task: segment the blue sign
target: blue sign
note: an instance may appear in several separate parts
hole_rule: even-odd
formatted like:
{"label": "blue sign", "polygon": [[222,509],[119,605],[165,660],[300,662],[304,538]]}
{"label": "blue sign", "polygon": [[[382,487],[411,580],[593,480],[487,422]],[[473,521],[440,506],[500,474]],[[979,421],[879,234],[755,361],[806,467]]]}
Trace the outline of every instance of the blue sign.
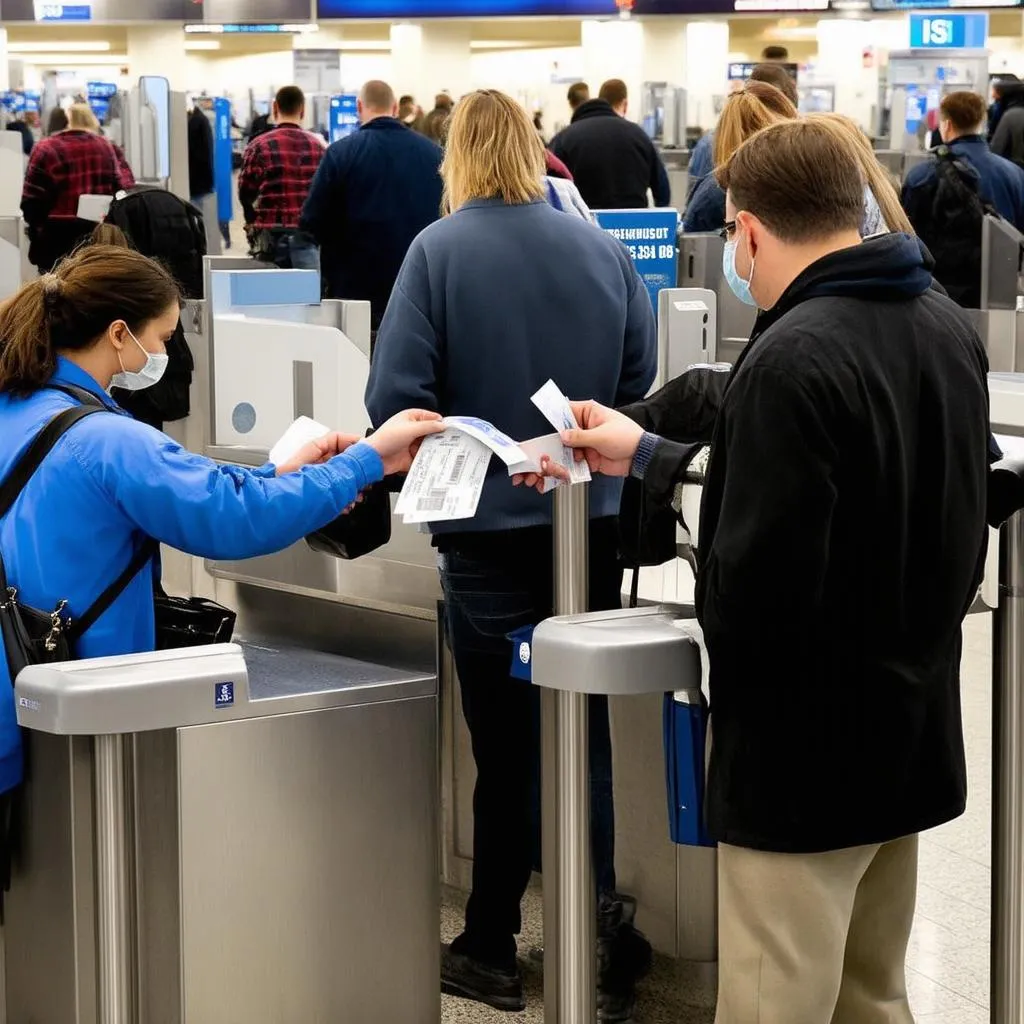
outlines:
{"label": "blue sign", "polygon": [[213,100],[214,155],[214,166],[215,188],[217,199],[217,215],[220,223],[230,223],[233,218],[233,146],[231,134],[231,102],[222,96]]}
{"label": "blue sign", "polygon": [[231,707],[234,703],[234,686],[233,682],[224,682],[215,686],[215,707],[220,708]]}
{"label": "blue sign", "polygon": [[664,288],[676,287],[677,281],[677,253],[676,242],[678,223],[678,211],[670,209],[657,209],[594,211],[600,227],[621,241],[627,248],[640,275],[646,286],[656,313],[658,308],[658,292]]}
{"label": "blue sign", "polygon": [[91,6],[87,4],[70,5],[52,4],[44,4],[38,11],[36,20],[44,22],[87,22],[91,20]]}
{"label": "blue sign", "polygon": [[355,132],[359,126],[359,120],[357,110],[357,94],[344,94],[330,98],[329,142],[333,143],[347,137]]}
{"label": "blue sign", "polygon": [[987,41],[988,25],[988,14],[983,12],[973,13],[910,13],[910,48],[915,49],[984,49]]}

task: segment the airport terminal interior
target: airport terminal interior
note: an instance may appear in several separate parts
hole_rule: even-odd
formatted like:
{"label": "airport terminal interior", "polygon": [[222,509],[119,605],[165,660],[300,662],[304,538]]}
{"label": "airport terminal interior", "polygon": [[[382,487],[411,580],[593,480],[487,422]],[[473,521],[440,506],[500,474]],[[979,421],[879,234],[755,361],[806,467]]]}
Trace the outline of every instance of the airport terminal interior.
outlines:
{"label": "airport terminal interior", "polygon": [[[695,470],[682,490],[674,557],[623,579],[623,620],[563,622],[509,640],[510,659],[529,662],[542,699],[544,845],[525,899],[517,953],[527,1006],[509,1013],[440,989],[441,945],[459,936],[473,877],[474,759],[445,623],[436,554],[419,518],[394,514],[386,541],[357,556],[325,531],[271,556],[226,560],[161,550],[166,593],[218,603],[237,615],[233,643],[26,667],[13,689],[32,764],[3,912],[0,1024],[482,1024],[489,1022],[711,1024],[716,1016],[718,915],[716,851],[681,792],[703,782],[703,735],[697,762],[680,754],[685,716],[707,696],[708,664],[695,614],[693,561],[703,477]],[[274,262],[247,224],[238,181],[246,152],[274,122],[284,86],[303,90],[302,125],[326,147],[344,146],[359,130],[366,82],[386,81],[410,132],[478,89],[501,89],[526,109],[546,145],[571,122],[570,87],[620,80],[629,96],[623,115],[646,133],[665,169],[670,195],[644,209],[598,210],[595,224],[625,242],[655,305],[659,387],[695,364],[734,364],[748,342],[756,313],[729,290],[720,231],[684,231],[694,150],[759,64],[779,65],[793,82],[799,114],[839,112],[855,122],[897,190],[932,154],[948,94],[970,92],[988,112],[1002,83],[1024,79],[1024,1],[902,0],[72,0],[0,0],[0,157],[0,301],[44,272],[25,227],[32,155],[54,133],[52,117],[89,106],[98,132],[119,148],[137,186],[170,192],[198,209],[206,244],[199,274],[182,307],[181,327],[193,360],[188,415],[162,424],[174,441],[221,464],[260,468],[298,422],[363,436],[372,423],[364,400],[380,315],[363,296],[332,293],[315,268]],[[999,557],[1024,559],[1024,526],[1017,510],[1007,526],[992,530],[984,581],[963,627],[961,694],[969,789],[966,814],[921,836],[918,893],[906,969],[910,1008],[918,1024],[1024,1024],[1024,589]],[[586,848],[585,761],[574,742],[585,697],[561,685],[569,675],[611,700],[617,890],[635,901],[635,925],[653,947],[653,965],[621,1015],[565,994],[597,983],[594,949],[592,877],[572,854]],[[1021,224],[979,213],[980,281],[964,305],[989,354],[992,429],[1006,452],[1024,451],[1024,170],[1020,170]],[[76,196],[73,217],[90,229],[113,210],[114,192]],[[194,117],[209,125],[209,182],[196,195]],[[565,565],[581,558],[571,535],[557,533]]]}

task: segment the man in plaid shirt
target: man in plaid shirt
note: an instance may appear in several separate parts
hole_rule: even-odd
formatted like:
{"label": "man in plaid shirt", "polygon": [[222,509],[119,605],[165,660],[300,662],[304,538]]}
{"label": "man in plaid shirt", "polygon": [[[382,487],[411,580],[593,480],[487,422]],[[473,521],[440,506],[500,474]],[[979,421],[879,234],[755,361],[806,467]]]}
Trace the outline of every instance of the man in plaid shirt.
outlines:
{"label": "man in plaid shirt", "polygon": [[299,230],[300,213],[326,148],[325,140],[302,127],[305,111],[305,96],[298,86],[286,86],[277,93],[273,107],[274,128],[251,140],[245,152],[239,180],[239,194],[252,256],[283,268],[319,269],[319,256],[315,241],[311,236]]}
{"label": "man in plaid shirt", "polygon": [[121,150],[101,135],[98,121],[89,106],[85,103],[72,105],[68,113],[68,128],[42,140],[34,146],[25,175],[21,207],[31,243],[29,258],[42,274],[48,272],[90,234],[95,225],[77,217],[79,198],[83,195],[114,195],[135,186],[134,177]]}

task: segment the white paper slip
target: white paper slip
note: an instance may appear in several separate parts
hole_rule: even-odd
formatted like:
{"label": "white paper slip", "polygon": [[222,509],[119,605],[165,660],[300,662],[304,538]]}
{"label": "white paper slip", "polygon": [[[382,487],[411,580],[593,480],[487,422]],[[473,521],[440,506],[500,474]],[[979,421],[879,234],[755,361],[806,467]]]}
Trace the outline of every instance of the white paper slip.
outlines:
{"label": "white paper slip", "polygon": [[446,427],[460,431],[474,438],[486,446],[507,465],[523,461],[524,455],[521,449],[515,441],[488,422],[477,417],[459,416],[450,416],[442,421]]}
{"label": "white paper slip", "polygon": [[471,518],[476,512],[492,453],[491,449],[478,440],[459,430],[447,430],[425,439],[410,469],[395,508],[395,513],[402,515],[406,524],[413,524]]}
{"label": "white paper slip", "polygon": [[[541,458],[545,455],[568,470],[571,484],[591,481],[591,473],[586,462],[576,463],[571,449],[563,445],[558,434],[551,434],[521,442],[520,446],[527,455],[527,459],[509,468],[509,476],[522,473],[539,473],[541,468]],[[544,493],[550,491],[562,482],[552,477],[545,478]]]}
{"label": "white paper slip", "polygon": [[322,437],[330,432],[328,428],[306,416],[300,416],[289,427],[270,451],[269,460],[274,466],[279,466],[291,459],[303,446]]}
{"label": "white paper slip", "polygon": [[578,423],[572,411],[569,401],[552,379],[530,398],[533,403],[558,432],[578,428]]}

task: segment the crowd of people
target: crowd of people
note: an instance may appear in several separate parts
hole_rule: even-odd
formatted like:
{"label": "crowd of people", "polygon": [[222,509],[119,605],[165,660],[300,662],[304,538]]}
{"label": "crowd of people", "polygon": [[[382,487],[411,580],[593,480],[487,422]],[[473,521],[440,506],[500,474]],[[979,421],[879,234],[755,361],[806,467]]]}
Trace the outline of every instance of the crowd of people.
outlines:
{"label": "crowd of people", "polygon": [[[375,338],[366,405],[376,430],[367,440],[329,434],[274,471],[220,466],[184,451],[153,427],[120,415],[109,388],[140,390],[160,379],[178,320],[179,287],[161,266],[123,246],[91,244],[68,259],[49,258],[72,240],[73,188],[58,185],[65,166],[98,190],[131,185],[122,156],[72,109],[69,127],[36,146],[25,185],[41,276],[0,309],[0,476],[10,473],[31,437],[74,401],[63,388],[85,389],[108,408],[62,439],[0,524],[0,554],[25,603],[83,609],[149,537],[212,558],[236,559],[280,549],[336,518],[373,482],[408,469],[418,443],[448,415],[483,415],[515,438],[548,431],[527,399],[550,377],[572,397],[580,428],[564,436],[596,475],[590,498],[590,604],[597,610],[621,605],[619,518],[623,476],[639,481],[647,510],[673,510],[694,445],[711,445],[696,558],[697,610],[710,658],[711,745],[705,815],[719,847],[719,1024],[911,1024],[904,965],[916,898],[917,834],[964,812],[967,788],[959,698],[960,626],[980,581],[986,548],[986,474],[991,459],[985,349],[967,314],[946,293],[928,247],[940,201],[970,171],[977,197],[1017,224],[1024,207],[1024,169],[990,151],[982,137],[985,105],[957,92],[942,100],[943,151],[907,179],[901,198],[856,124],[840,115],[799,116],[789,75],[769,63],[726,102],[684,217],[686,229],[722,232],[726,287],[759,312],[750,341],[733,370],[694,367],[651,396],[658,355],[653,305],[625,247],[590,223],[589,209],[670,203],[666,172],[652,141],[626,117],[630,97],[620,80],[569,89],[572,122],[546,146],[526,109],[498,90],[478,90],[454,103],[441,95],[429,115],[381,81],[366,82],[358,97],[359,131],[329,147],[303,127],[305,97],[293,86],[276,94],[271,127],[248,144],[238,185],[253,253],[280,266],[321,267],[326,294],[370,301]],[[565,473],[547,461],[541,473],[512,481],[493,465],[473,520],[434,524],[446,620],[476,765],[472,890],[461,935],[442,952],[442,989],[510,1012],[526,1006],[516,958],[522,899],[537,857],[538,691],[509,677],[512,632],[552,614],[552,505],[541,478]],[[606,700],[590,700],[591,839],[597,889],[600,1021],[629,1022],[652,953],[616,883],[611,741]],[[152,649],[152,570],[139,575],[81,642],[80,657]],[[0,705],[0,789],[20,780],[20,745],[10,700]],[[1016,108],[1010,103],[994,131],[1013,134]]]}

